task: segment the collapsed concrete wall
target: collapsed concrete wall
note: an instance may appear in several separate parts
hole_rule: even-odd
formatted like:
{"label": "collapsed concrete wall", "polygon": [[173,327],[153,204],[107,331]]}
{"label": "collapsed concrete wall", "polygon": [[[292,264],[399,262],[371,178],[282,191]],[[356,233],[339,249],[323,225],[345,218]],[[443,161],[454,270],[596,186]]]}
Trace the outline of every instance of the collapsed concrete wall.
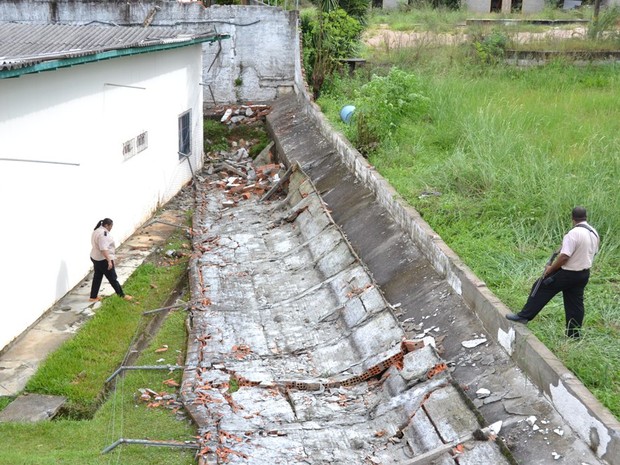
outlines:
{"label": "collapsed concrete wall", "polygon": [[331,217],[315,187],[299,168],[290,175],[286,200],[261,201],[255,196],[233,198],[236,189],[245,187],[240,179],[228,190],[217,174],[198,185],[193,226],[193,253],[190,263],[190,281],[193,303],[188,352],[181,391],[183,400],[199,429],[200,463],[216,464],[219,457],[229,454],[233,463],[308,465],[389,464],[422,463],[454,463],[452,448],[463,443],[459,463],[505,465],[514,462],[501,442],[473,440],[482,425],[455,383],[450,378],[450,371],[427,340],[400,342],[405,336],[390,305]]}
{"label": "collapsed concrete wall", "polygon": [[[341,225],[384,291],[389,294],[396,281],[404,278],[394,271],[402,261],[415,261],[419,257],[408,257],[402,248],[395,257],[380,245],[392,240],[385,230],[379,232],[371,221],[356,221],[364,230],[358,231],[343,225],[347,218],[368,215],[368,209],[363,203],[369,196],[382,210],[381,217],[390,217],[390,229],[400,228],[394,237],[406,235],[435,270],[460,298],[460,303],[453,301],[455,306],[465,304],[482,323],[485,329],[537,386],[570,427],[597,456],[612,465],[620,465],[620,424],[585,387],[525,326],[512,324],[503,316],[510,311],[438,236],[413,208],[408,205],[394,189],[342,135],[334,130],[319,109],[311,100],[303,85],[297,88],[297,103],[292,103],[292,95],[277,105],[279,110],[268,117],[279,152],[285,159],[301,163],[307,149],[295,134],[294,124],[301,120],[304,134],[312,132],[311,126],[318,128],[312,138],[318,153],[303,159],[304,169],[316,176],[313,180],[325,197],[334,217],[338,213],[342,219]],[[407,289],[396,302],[415,303],[419,311],[425,304],[424,299],[429,297],[418,294],[418,289]],[[337,192],[337,185],[359,185],[358,192]],[[430,274],[420,263],[418,267],[424,282]],[[379,275],[391,273],[391,279],[382,280]],[[459,328],[453,326],[450,331],[453,338]],[[458,313],[459,322],[468,316]],[[432,282],[430,286],[441,287],[441,283]],[[389,270],[381,269],[382,265],[389,264]],[[303,82],[300,76],[296,82]],[[383,288],[382,281],[388,285]]]}
{"label": "collapsed concrete wall", "polygon": [[99,23],[126,26],[147,25],[151,27],[174,27],[189,32],[205,32],[213,30],[230,35],[230,39],[216,44],[204,44],[203,49],[203,71],[204,99],[207,104],[216,104],[253,101],[271,101],[280,94],[292,88],[298,54],[291,44],[295,41],[298,15],[296,11],[285,11],[279,8],[260,6],[216,6],[205,8],[200,2],[184,3],[176,1],[148,0],[120,2],[106,1],[44,0],[9,0],[0,3],[0,22],[24,22],[44,24],[82,24]]}

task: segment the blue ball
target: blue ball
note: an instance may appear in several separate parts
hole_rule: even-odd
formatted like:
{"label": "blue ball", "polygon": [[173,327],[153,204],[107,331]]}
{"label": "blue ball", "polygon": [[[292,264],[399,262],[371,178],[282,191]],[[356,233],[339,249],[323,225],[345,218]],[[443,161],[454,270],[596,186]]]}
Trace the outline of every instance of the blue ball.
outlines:
{"label": "blue ball", "polygon": [[343,122],[347,124],[350,124],[353,114],[356,108],[355,106],[351,105],[347,105],[342,108],[340,112],[340,116]]}

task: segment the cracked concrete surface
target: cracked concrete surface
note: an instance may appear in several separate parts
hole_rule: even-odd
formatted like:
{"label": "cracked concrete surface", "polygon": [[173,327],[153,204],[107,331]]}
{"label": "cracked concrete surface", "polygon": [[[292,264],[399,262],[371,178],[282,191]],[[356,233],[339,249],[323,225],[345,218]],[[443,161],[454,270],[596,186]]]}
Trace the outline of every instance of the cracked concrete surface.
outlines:
{"label": "cracked concrete surface", "polygon": [[[336,222],[343,231],[389,302],[398,307],[395,313],[408,338],[431,335],[441,342],[442,357],[454,364],[453,376],[479,410],[487,424],[502,420],[504,424],[501,434],[518,463],[533,465],[560,463],[577,465],[602,463],[541,392],[523,373],[505,351],[485,329],[482,323],[453,289],[446,277],[441,276],[405,231],[397,223],[368,186],[377,181],[368,178],[356,177],[344,163],[335,144],[327,140],[295,96],[291,95],[278,100],[267,120],[280,155],[286,164],[299,163],[316,186]],[[484,337],[486,342],[476,347],[466,349],[461,343]],[[481,387],[491,391],[488,397],[480,398],[475,394]],[[537,418],[536,428],[525,421],[531,415]],[[364,163],[359,158],[351,163]],[[429,247],[438,247],[433,241]],[[562,435],[553,433],[556,428]]]}
{"label": "cracked concrete surface", "polygon": [[[429,371],[443,363],[431,345],[406,353],[398,363],[382,364],[403,354],[401,344],[404,334],[391,307],[329,214],[311,182],[298,170],[291,178],[287,199],[263,204],[254,199],[238,203],[236,208],[222,208],[223,192],[204,182],[199,190],[194,225],[194,249],[202,251],[193,257],[189,272],[194,306],[187,362],[182,388],[183,400],[200,427],[202,463],[329,464],[454,463],[451,453],[459,441],[465,444],[458,456],[462,463],[507,465],[499,442],[473,440],[471,434],[482,426],[475,412],[445,368]],[[357,376],[364,379],[351,385],[327,388],[328,383]],[[415,459],[430,454],[422,463]]]}

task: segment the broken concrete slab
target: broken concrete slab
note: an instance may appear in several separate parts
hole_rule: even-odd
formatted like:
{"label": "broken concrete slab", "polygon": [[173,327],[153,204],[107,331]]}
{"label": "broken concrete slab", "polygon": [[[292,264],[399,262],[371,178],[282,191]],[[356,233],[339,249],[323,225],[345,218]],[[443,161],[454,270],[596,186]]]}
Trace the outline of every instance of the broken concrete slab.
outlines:
{"label": "broken concrete slab", "polygon": [[[401,345],[404,335],[391,307],[330,217],[329,212],[301,171],[291,174],[287,199],[262,204],[254,199],[242,201],[233,209],[222,209],[221,200],[227,193],[207,181],[197,188],[197,207],[194,219],[194,254],[191,261],[190,280],[194,304],[187,362],[182,388],[184,403],[199,426],[204,463],[210,463],[223,452],[232,463],[247,461],[251,457],[252,463],[400,463],[423,451],[424,442],[413,448],[404,432],[409,422],[421,415],[423,405],[442,390],[441,402],[461,404],[452,410],[459,415],[451,418],[451,412],[434,410],[447,429],[454,423],[455,432],[465,424],[460,418],[470,407],[451,385],[449,372],[431,347],[418,350],[416,344]],[[427,434],[436,436],[427,444],[443,443],[429,421]],[[477,424],[467,424],[459,436],[470,437]],[[402,376],[403,363],[407,363],[406,376]],[[414,352],[403,353],[407,346]]]}
{"label": "broken concrete slab", "polygon": [[[526,330],[507,328],[501,309],[502,305],[464,265],[419,216],[344,138],[333,130],[315,105],[300,91],[300,96],[292,95],[279,99],[267,120],[281,160],[288,164],[299,163],[309,175],[329,207],[332,217],[343,231],[389,301],[402,304],[396,313],[409,328],[435,326],[442,330],[432,336],[445,336],[441,344],[442,356],[455,363],[453,375],[473,401],[479,387],[505,384],[505,389],[518,393],[524,405],[535,405],[536,409],[551,410],[554,421],[565,424],[572,432],[573,442],[568,444],[536,437],[526,445],[518,441],[511,441],[512,451],[520,462],[531,464],[543,463],[555,448],[565,457],[579,457],[591,465],[601,463],[601,457],[620,456],[614,452],[620,442],[620,428],[589,401],[583,401],[588,407],[579,409],[579,420],[566,408],[578,402],[571,379],[548,360],[555,359],[549,352],[533,346],[531,333]],[[517,428],[519,416],[510,416],[500,402],[479,405],[487,423],[508,419],[513,420],[502,434],[507,440],[521,433]],[[516,353],[515,346],[520,352],[518,362],[529,367],[528,372],[547,393],[547,400],[540,395],[540,388],[533,385],[505,352]],[[590,449],[587,428],[594,428],[599,434],[611,439],[594,454]],[[471,349],[464,349],[461,342],[486,337],[487,342]],[[564,419],[548,400],[553,397],[555,407],[562,407]],[[412,329],[405,336],[416,337],[416,330]],[[493,334],[486,331],[482,322],[490,328]],[[576,439],[576,430],[582,439]]]}
{"label": "broken concrete slab", "polygon": [[0,413],[0,422],[33,422],[46,421],[51,419],[55,416],[66,401],[66,397],[57,396],[33,394],[19,396],[14,400],[4,409]]}

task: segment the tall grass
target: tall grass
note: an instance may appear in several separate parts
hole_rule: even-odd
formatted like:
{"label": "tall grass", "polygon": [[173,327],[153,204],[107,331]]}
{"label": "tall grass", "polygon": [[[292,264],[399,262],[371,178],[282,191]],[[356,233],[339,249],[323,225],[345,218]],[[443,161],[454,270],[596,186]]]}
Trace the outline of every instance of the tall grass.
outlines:
{"label": "tall grass", "polygon": [[[405,121],[388,144],[380,147],[369,157],[371,162],[501,299],[516,312],[521,308],[533,279],[537,277],[550,253],[559,246],[563,234],[571,227],[570,210],[574,205],[584,205],[590,213],[590,221],[601,233],[603,245],[595,263],[590,284],[586,291],[585,337],[576,343],[563,338],[564,315],[561,299],[554,300],[530,326],[540,339],[620,418],[620,252],[620,196],[617,189],[620,176],[620,138],[617,123],[620,118],[620,67],[616,65],[580,68],[559,62],[533,69],[519,69],[501,66],[483,67],[466,60],[467,53],[453,48],[434,52],[415,63],[415,72],[425,83],[432,107],[427,118]],[[341,101],[335,96],[337,87],[350,89],[356,82],[336,84],[319,102],[334,121],[338,117],[333,111]],[[391,60],[384,55],[380,73]]]}

